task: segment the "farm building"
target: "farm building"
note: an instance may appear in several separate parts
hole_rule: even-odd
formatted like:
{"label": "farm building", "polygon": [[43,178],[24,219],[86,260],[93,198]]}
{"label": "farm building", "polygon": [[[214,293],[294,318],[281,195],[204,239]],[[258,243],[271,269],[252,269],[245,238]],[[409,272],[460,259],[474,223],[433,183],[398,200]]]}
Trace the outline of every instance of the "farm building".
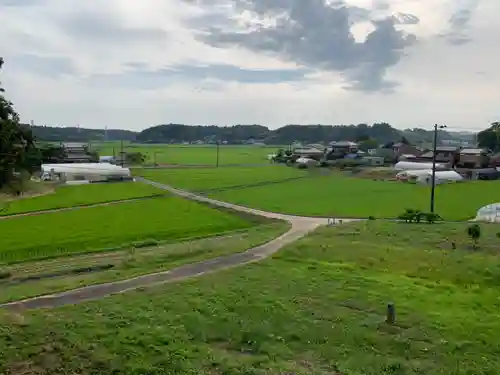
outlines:
{"label": "farm building", "polygon": [[106,163],[72,163],[70,164],[43,164],[41,168],[42,169],[41,178],[43,180],[57,180],[66,182],[71,181],[87,181],[92,182],[131,179],[130,169]]}

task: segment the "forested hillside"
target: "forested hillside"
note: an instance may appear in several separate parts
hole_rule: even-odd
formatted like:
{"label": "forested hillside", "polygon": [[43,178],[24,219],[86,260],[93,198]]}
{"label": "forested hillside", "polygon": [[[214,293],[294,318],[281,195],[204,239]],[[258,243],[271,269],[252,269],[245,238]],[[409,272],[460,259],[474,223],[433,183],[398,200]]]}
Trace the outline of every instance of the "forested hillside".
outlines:
{"label": "forested hillside", "polygon": [[[311,143],[339,140],[361,141],[369,139],[382,143],[401,140],[403,137],[413,144],[428,143],[433,141],[433,131],[415,128],[415,129],[398,130],[387,123],[376,123],[372,125],[363,124],[353,125],[289,125],[273,130],[261,125],[242,125],[228,126],[172,124],[152,126],[140,132],[112,129],[90,129],[69,127],[32,126],[32,131],[35,138],[40,141],[64,141],[68,142],[113,141],[123,140],[144,143],[172,143],[201,141],[206,142],[226,141],[231,144],[240,144],[252,140],[272,144],[287,144],[297,141]],[[475,135],[440,131],[439,140],[449,140],[472,141]]]}

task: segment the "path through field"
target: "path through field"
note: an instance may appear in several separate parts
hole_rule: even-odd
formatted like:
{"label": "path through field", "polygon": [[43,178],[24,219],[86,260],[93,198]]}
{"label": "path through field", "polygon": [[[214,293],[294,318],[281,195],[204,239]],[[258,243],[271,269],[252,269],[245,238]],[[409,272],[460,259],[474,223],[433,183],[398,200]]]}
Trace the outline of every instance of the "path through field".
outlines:
{"label": "path through field", "polygon": [[49,209],[46,209],[38,211],[31,211],[19,213],[3,215],[0,215],[0,220],[4,220],[11,219],[28,216],[34,216],[46,214],[51,213],[67,211],[72,211],[80,209],[93,208],[103,206],[115,205],[124,203],[128,203],[137,201],[154,199],[163,197],[163,194],[157,194],[149,196],[142,197],[121,199],[117,200],[97,203],[87,204],[83,204],[75,206]]}
{"label": "path through field", "polygon": [[[318,227],[329,223],[329,219],[325,218],[303,217],[262,211],[208,198],[169,186],[141,178],[136,179],[185,198],[256,215],[268,218],[277,219],[289,222],[292,226],[288,232],[263,245],[252,248],[244,252],[221,257],[179,267],[172,270],[140,276],[135,278],[107,283],[88,286],[60,293],[31,298],[24,300],[1,304],[0,308],[16,309],[50,308],[104,298],[109,295],[121,293],[131,290],[189,278],[261,260],[273,254],[285,246],[301,238]],[[355,221],[360,219],[342,219],[342,222]]]}

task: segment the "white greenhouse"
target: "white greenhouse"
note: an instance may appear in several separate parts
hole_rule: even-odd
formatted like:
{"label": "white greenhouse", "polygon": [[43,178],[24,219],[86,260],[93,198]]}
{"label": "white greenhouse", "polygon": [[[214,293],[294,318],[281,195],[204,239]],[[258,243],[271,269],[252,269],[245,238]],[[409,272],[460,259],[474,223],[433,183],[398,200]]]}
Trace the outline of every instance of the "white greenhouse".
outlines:
{"label": "white greenhouse", "polygon": [[[407,161],[400,161],[394,165],[394,169],[397,170],[401,171],[408,170],[432,170],[433,166],[432,163],[423,163]],[[436,169],[445,169],[446,167],[444,164],[436,163]]]}
{"label": "white greenhouse", "polygon": [[475,218],[474,221],[495,222],[500,222],[500,203],[494,203],[485,206],[479,209]]}
{"label": "white greenhouse", "polygon": [[296,160],[296,164],[299,166],[303,166],[310,167],[315,166],[319,163],[315,160],[310,158],[301,157]]}
{"label": "white greenhouse", "polygon": [[115,165],[106,163],[72,163],[68,164],[43,164],[41,167],[41,180],[58,180],[66,182],[77,181],[104,181],[120,179],[127,179],[131,177],[130,169]]}
{"label": "white greenhouse", "polygon": [[[460,174],[455,171],[451,170],[452,171],[435,171],[435,183],[436,185],[445,183],[461,181],[464,179]],[[427,171],[427,175],[421,175],[417,177],[417,182],[424,184],[432,184],[432,171]]]}
{"label": "white greenhouse", "polygon": [[[412,170],[399,172],[396,176],[397,180],[408,181],[415,181],[422,184],[432,184],[432,170],[426,169],[428,170]],[[462,181],[463,177],[455,171],[451,170],[452,171],[435,171],[435,183],[440,184],[450,182]]]}

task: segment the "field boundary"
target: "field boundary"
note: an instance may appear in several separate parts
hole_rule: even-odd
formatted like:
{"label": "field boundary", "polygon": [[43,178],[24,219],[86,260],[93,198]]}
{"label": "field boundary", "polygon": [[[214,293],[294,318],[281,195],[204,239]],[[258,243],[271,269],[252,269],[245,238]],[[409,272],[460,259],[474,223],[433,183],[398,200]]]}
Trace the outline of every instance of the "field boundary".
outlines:
{"label": "field boundary", "polygon": [[258,187],[277,184],[303,179],[310,178],[310,175],[301,176],[291,177],[280,180],[265,181],[253,184],[241,185],[236,185],[225,187],[212,189],[202,190],[193,190],[193,192],[200,194],[209,194],[226,191],[233,190],[249,188]]}
{"label": "field boundary", "polygon": [[[153,273],[129,279],[107,283],[93,285],[50,295],[44,295],[19,301],[1,304],[0,308],[17,309],[52,308],[99,299],[115,294],[122,293],[140,288],[178,281],[211,273],[222,270],[260,261],[272,255],[285,246],[294,242],[321,226],[329,225],[327,219],[300,217],[289,215],[270,213],[216,200],[198,195],[163,184],[138,177],[138,181],[152,185],[183,198],[199,202],[203,202],[228,209],[261,216],[270,219],[277,219],[290,223],[291,227],[287,232],[259,246],[253,247],[243,252],[215,258],[178,267],[168,271]],[[346,220],[346,222],[358,220]]]}
{"label": "field boundary", "polygon": [[51,213],[69,211],[80,209],[111,205],[117,204],[126,203],[137,201],[155,199],[165,197],[169,195],[168,193],[161,193],[148,196],[132,198],[105,201],[103,202],[88,204],[77,205],[68,207],[63,207],[50,209],[29,211],[28,212],[16,213],[0,215],[0,220],[5,220],[28,216],[34,216],[46,214]]}
{"label": "field boundary", "polygon": [[266,163],[232,164],[220,164],[218,167],[215,163],[213,164],[171,164],[163,163],[155,166],[153,165],[135,166],[137,167],[131,166],[132,169],[146,169],[150,170],[159,169],[171,169],[196,168],[211,169],[237,167],[259,167],[276,165],[277,164]]}

